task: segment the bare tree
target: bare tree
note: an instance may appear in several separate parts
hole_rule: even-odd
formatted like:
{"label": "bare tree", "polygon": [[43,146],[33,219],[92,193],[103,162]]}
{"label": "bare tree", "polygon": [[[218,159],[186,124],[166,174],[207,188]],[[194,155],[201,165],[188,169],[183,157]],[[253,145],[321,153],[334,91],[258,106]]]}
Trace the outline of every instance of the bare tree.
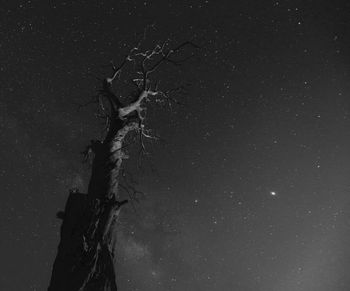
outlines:
{"label": "bare tree", "polygon": [[[112,64],[112,72],[110,76],[101,80],[100,88],[93,100],[84,104],[97,103],[106,121],[105,137],[101,140],[93,140],[84,152],[86,156],[92,155],[92,171],[87,194],[83,194],[76,190],[71,190],[64,211],[56,215],[63,220],[61,228],[61,238],[53,268],[49,291],[100,291],[117,291],[115,263],[115,243],[116,239],[115,224],[121,209],[128,201],[120,199],[120,190],[128,192],[131,199],[137,194],[131,183],[122,183],[123,177],[125,182],[125,174],[122,169],[123,161],[128,158],[125,150],[128,145],[125,141],[127,136],[133,133],[140,142],[140,150],[139,155],[145,151],[145,139],[155,138],[145,127],[145,120],[147,107],[152,106],[157,102],[177,102],[172,96],[183,91],[184,87],[180,86],[166,90],[160,88],[159,79],[154,77],[156,72],[166,63],[178,66],[193,56],[198,46],[188,41],[170,49],[168,42],[157,44],[152,50],[141,50],[141,42],[133,47],[118,66]],[[126,98],[118,97],[116,88],[127,85],[121,82],[121,76],[128,70],[133,73],[128,78],[133,88]]]}

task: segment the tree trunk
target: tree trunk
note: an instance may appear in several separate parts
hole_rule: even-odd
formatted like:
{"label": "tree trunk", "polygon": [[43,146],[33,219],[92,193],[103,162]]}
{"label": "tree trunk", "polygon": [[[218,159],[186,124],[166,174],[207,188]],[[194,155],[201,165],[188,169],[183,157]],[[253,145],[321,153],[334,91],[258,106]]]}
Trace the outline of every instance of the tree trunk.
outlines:
{"label": "tree trunk", "polygon": [[[143,138],[154,138],[144,129],[145,106],[153,97],[154,103],[159,103],[161,99],[169,104],[175,100],[171,97],[172,93],[182,93],[182,86],[164,91],[160,90],[158,81],[152,83],[151,76],[164,63],[170,63],[177,66],[195,55],[182,58],[174,58],[186,47],[199,48],[194,43],[187,41],[172,49],[167,48],[167,42],[155,46],[152,50],[140,51],[141,40],[136,47],[132,48],[119,67],[112,65],[113,72],[111,76],[102,80],[102,87],[96,96],[96,100],[88,103],[97,103],[106,115],[109,126],[104,141],[92,141],[89,148],[94,154],[91,177],[87,194],[82,194],[75,191],[71,191],[66,204],[61,228],[61,238],[53,268],[51,280],[48,291],[117,291],[115,276],[114,248],[115,244],[115,233],[113,229],[121,207],[126,201],[118,201],[118,178],[122,163],[126,156],[123,151],[123,140],[130,131],[139,130],[141,149],[144,150]],[[112,85],[118,81],[123,68],[127,63],[131,63],[136,71],[129,81],[137,87],[129,95],[129,102],[125,104],[114,94]]]}
{"label": "tree trunk", "polygon": [[116,119],[112,123],[104,141],[96,141],[92,143],[91,148],[94,153],[92,172],[87,195],[71,190],[65,207],[61,229],[61,239],[53,268],[51,281],[48,291],[113,291],[117,290],[115,275],[114,248],[115,234],[113,228],[121,206],[128,201],[118,202],[118,176],[122,162],[125,157],[122,148],[124,138],[128,132],[138,127],[138,123]]}

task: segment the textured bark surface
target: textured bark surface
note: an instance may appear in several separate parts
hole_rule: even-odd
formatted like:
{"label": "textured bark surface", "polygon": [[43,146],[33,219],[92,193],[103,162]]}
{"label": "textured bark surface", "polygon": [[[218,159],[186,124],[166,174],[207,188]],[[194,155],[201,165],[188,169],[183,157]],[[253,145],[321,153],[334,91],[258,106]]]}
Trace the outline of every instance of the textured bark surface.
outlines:
{"label": "textured bark surface", "polygon": [[120,208],[126,201],[117,202],[118,188],[118,175],[124,156],[123,151],[121,150],[124,138],[129,131],[135,128],[135,123],[119,122],[119,130],[113,128],[114,134],[107,135],[106,139],[102,142],[95,142],[93,146],[94,157],[91,177],[87,194],[70,192],[62,218],[61,238],[56,259],[54,264],[49,291],[94,290],[113,291],[117,290],[115,277],[113,240],[115,235],[113,229],[115,221],[119,213]]}

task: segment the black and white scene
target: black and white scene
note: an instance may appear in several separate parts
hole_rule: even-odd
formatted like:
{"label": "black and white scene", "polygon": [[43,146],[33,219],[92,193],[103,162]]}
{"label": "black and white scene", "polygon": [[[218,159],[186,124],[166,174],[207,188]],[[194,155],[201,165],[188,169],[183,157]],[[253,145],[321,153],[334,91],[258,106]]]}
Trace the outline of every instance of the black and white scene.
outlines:
{"label": "black and white scene", "polygon": [[188,0],[1,0],[0,9],[0,291],[350,291],[350,2],[334,0]]}

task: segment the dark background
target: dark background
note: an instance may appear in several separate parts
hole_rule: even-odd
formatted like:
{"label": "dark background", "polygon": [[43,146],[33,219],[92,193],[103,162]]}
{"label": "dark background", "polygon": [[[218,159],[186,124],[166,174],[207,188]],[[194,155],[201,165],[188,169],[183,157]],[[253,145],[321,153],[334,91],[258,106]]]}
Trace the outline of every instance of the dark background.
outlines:
{"label": "dark background", "polygon": [[[94,117],[95,107],[87,107],[78,111],[75,103],[85,103],[94,93],[99,82],[92,75],[103,77],[110,73],[108,65],[111,60],[118,62],[140,38],[146,25],[154,23],[156,27],[147,34],[148,42],[163,41],[169,37],[174,44],[191,39],[202,46],[199,57],[185,65],[175,79],[193,84],[184,98],[186,105],[172,110],[156,109],[149,114],[148,124],[164,141],[148,143],[147,147],[150,153],[143,170],[135,173],[140,183],[138,187],[147,194],[135,212],[129,205],[120,219],[118,275],[120,290],[269,291],[345,291],[350,289],[350,251],[349,177],[350,169],[350,88],[349,71],[350,7],[347,1],[112,1],[1,1],[0,12],[0,139],[1,146],[0,197],[0,290],[45,290],[48,285],[59,239],[59,222],[54,214],[64,207],[69,188],[78,187],[85,192],[89,177],[89,166],[81,163],[80,153],[91,139],[101,137],[101,122]],[[175,73],[170,66],[165,68],[161,79],[168,84],[174,82]]]}

